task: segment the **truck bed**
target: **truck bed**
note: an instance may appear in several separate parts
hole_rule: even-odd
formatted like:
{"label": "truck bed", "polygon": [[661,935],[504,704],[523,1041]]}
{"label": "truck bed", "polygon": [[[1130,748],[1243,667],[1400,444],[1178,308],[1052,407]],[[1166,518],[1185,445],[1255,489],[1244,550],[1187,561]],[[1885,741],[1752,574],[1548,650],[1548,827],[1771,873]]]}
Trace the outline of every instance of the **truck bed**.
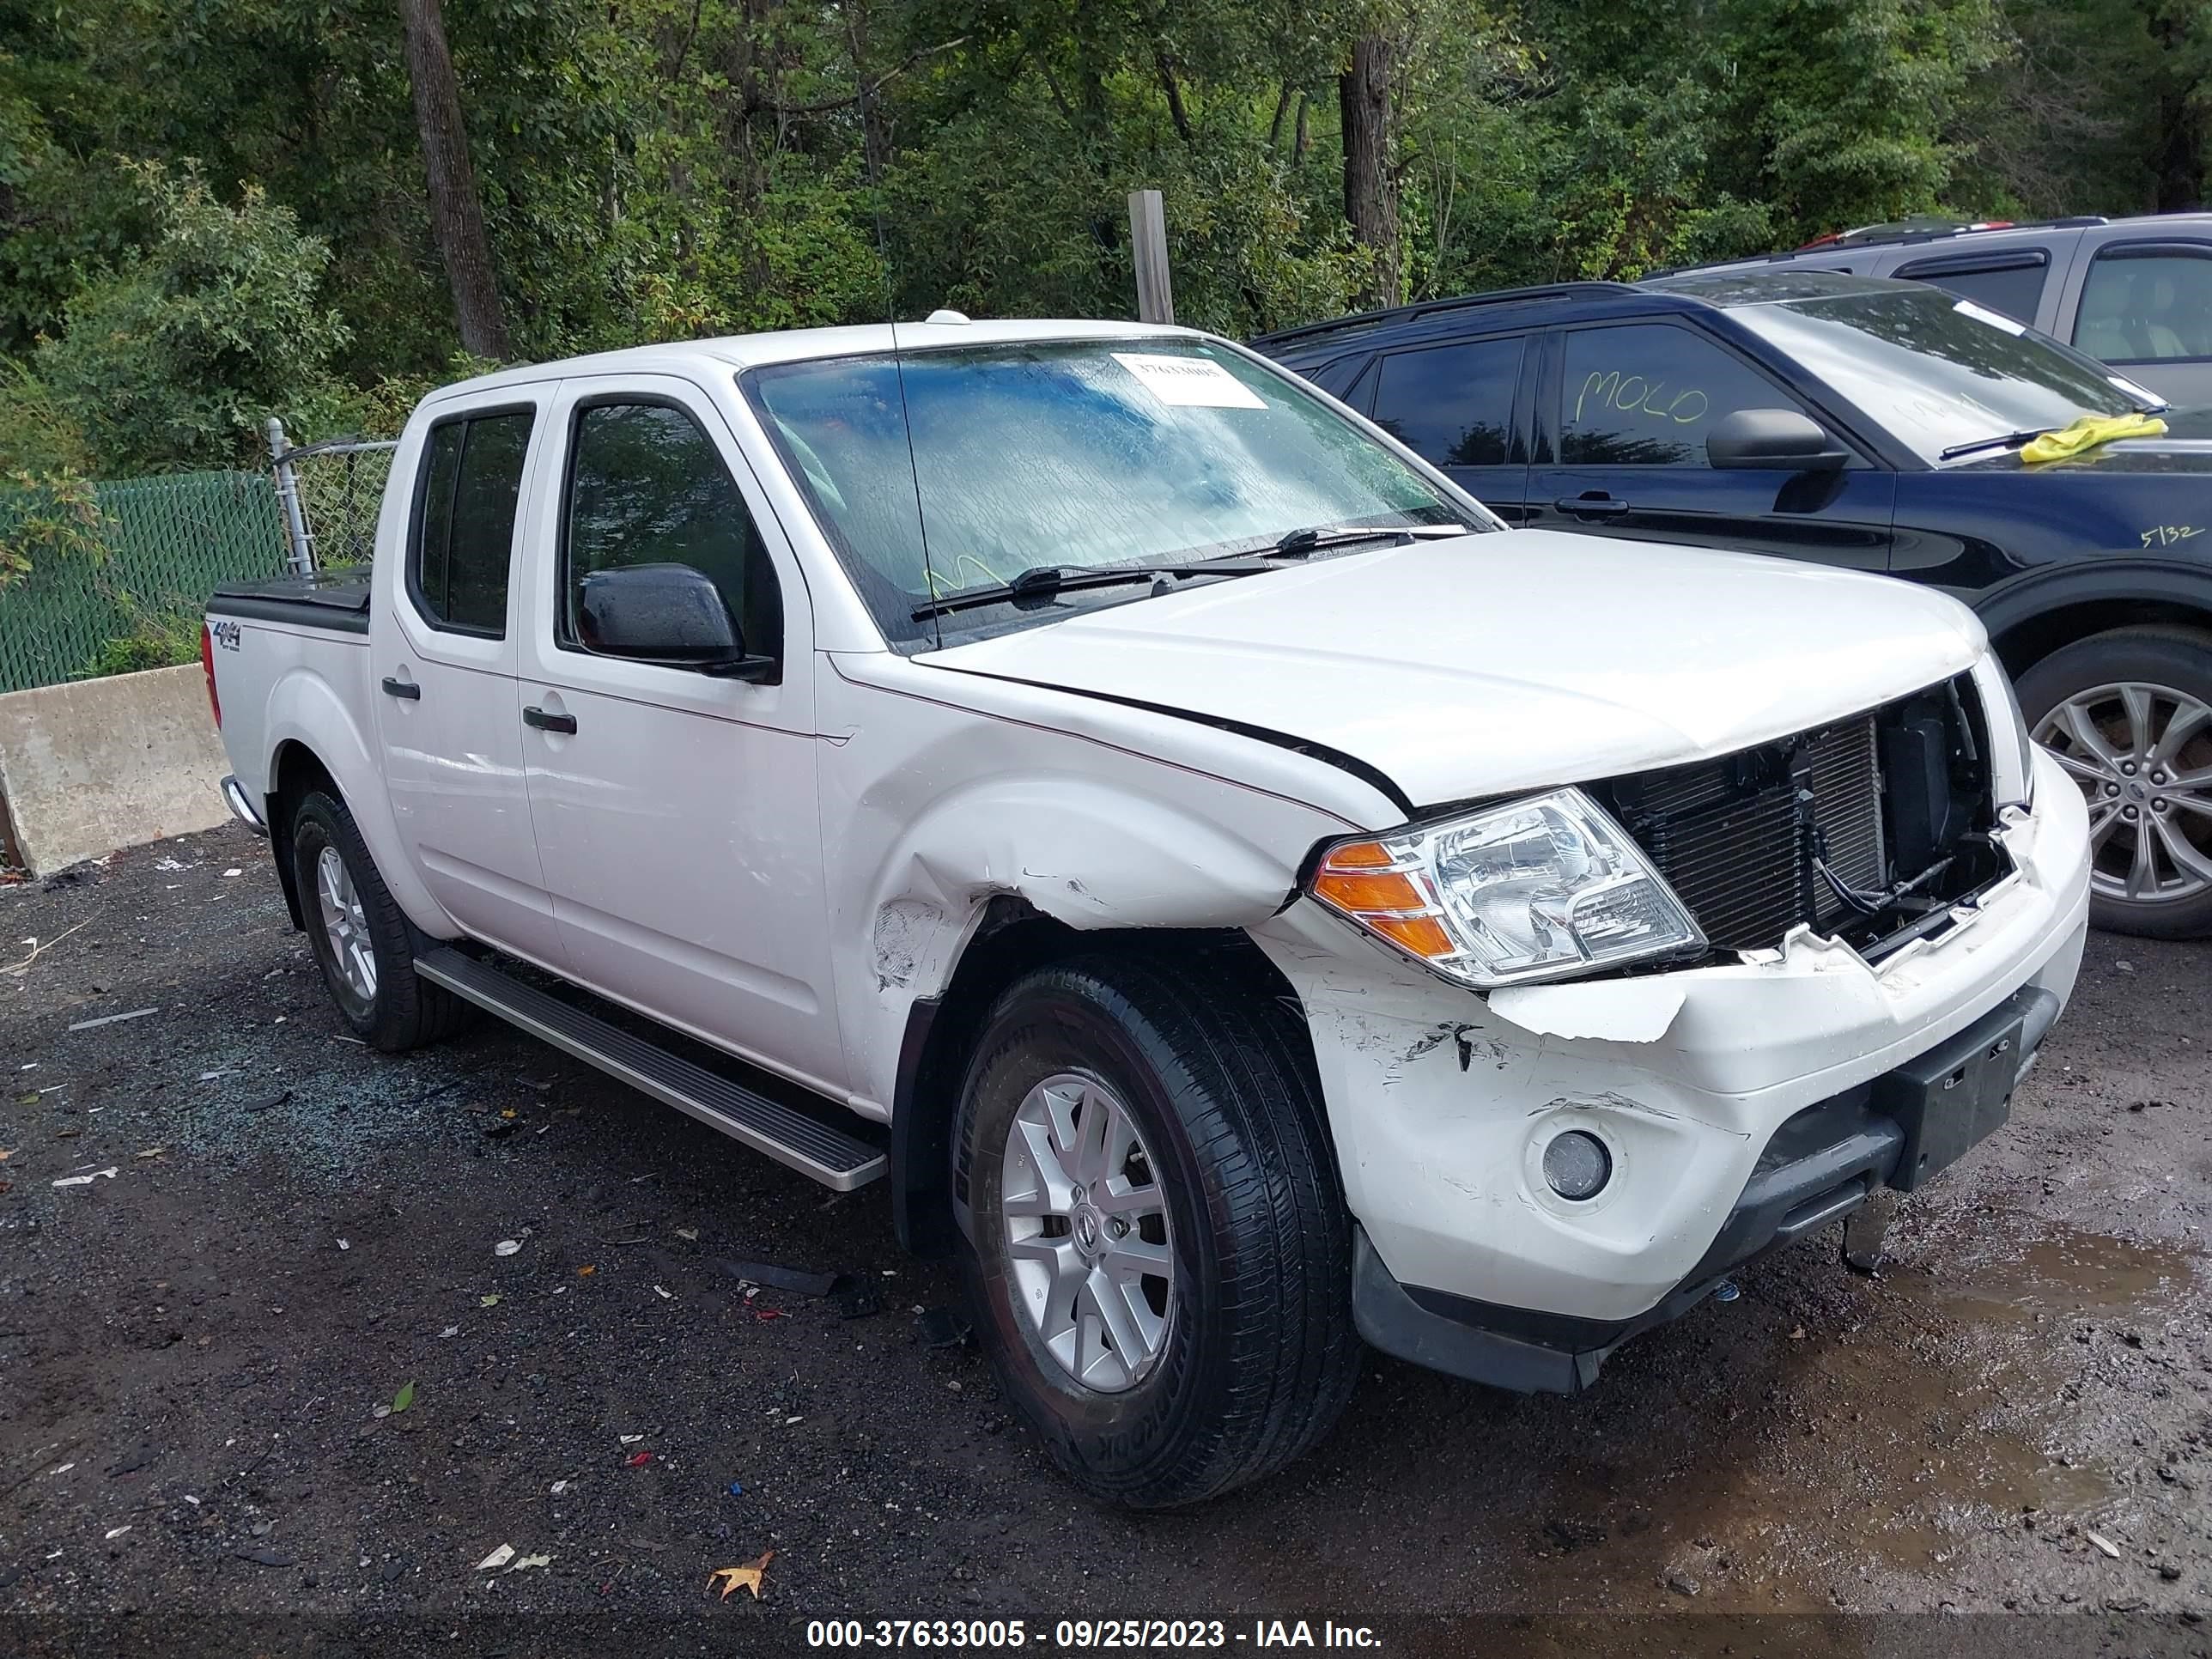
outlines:
{"label": "truck bed", "polygon": [[369,569],[364,567],[338,574],[294,576],[260,581],[226,584],[215,589],[207,608],[210,616],[283,623],[330,631],[366,635],[368,631],[370,603]]}

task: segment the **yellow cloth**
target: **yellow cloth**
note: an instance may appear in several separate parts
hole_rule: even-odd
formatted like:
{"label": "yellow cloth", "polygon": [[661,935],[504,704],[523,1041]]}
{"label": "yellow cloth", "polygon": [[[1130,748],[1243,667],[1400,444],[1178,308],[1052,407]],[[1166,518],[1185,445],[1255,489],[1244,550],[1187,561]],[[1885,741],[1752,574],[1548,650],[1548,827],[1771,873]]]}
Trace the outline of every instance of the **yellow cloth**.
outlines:
{"label": "yellow cloth", "polygon": [[2160,436],[2166,430],[2166,423],[2159,418],[2137,413],[2108,417],[2083,416],[2063,428],[2045,433],[2027,444],[2021,452],[2023,461],[2031,464],[2045,463],[2070,458],[2088,449],[2118,439]]}

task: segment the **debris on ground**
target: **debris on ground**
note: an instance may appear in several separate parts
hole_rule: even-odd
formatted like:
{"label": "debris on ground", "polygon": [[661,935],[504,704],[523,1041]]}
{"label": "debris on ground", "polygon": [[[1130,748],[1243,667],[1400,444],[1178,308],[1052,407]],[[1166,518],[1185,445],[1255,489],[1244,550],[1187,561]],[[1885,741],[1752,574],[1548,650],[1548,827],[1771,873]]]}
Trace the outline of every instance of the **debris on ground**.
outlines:
{"label": "debris on ground", "polygon": [[416,1383],[411,1380],[403,1385],[397,1392],[390,1407],[391,1413],[395,1415],[403,1413],[410,1408],[416,1396]]}
{"label": "debris on ground", "polygon": [[501,1543],[476,1565],[475,1571],[492,1571],[505,1566],[514,1559],[516,1552],[511,1544]]}
{"label": "debris on ground", "polygon": [[496,1306],[501,1302],[502,1297],[497,1293],[487,1293],[479,1296],[479,1306],[487,1309]]}
{"label": "debris on ground", "polygon": [[274,1547],[263,1546],[249,1548],[240,1548],[234,1553],[238,1558],[266,1566],[276,1567],[290,1567],[297,1565],[296,1556]]}
{"label": "debris on ground", "polygon": [[514,1560],[509,1568],[510,1571],[535,1568],[549,1568],[555,1557],[550,1553],[538,1553],[519,1557]]}
{"label": "debris on ground", "polygon": [[112,1166],[89,1173],[63,1177],[54,1180],[51,1185],[58,1188],[88,1185],[100,1178],[114,1179],[120,1172],[118,1166]]}
{"label": "debris on ground", "polygon": [[722,1600],[738,1587],[749,1589],[757,1601],[761,1597],[763,1575],[775,1553],[772,1548],[750,1563],[716,1570],[709,1575],[708,1586],[713,1589],[720,1580]]}
{"label": "debris on ground", "polygon": [[2116,1560],[2122,1559],[2122,1552],[2117,1545],[2094,1529],[2088,1529],[2085,1534],[2090,1543],[2108,1558]]}
{"label": "debris on ground", "polygon": [[744,1285],[773,1288],[809,1297],[821,1297],[828,1294],[837,1281],[839,1275],[789,1268],[777,1264],[728,1258],[700,1258],[710,1268]]}
{"label": "debris on ground", "polygon": [[153,1006],[133,1011],[94,1018],[73,1023],[67,1028],[70,1032],[77,1032],[155,1015],[160,1011]]}
{"label": "debris on ground", "polygon": [[942,1307],[922,1310],[915,1320],[916,1334],[924,1346],[933,1349],[946,1349],[963,1346],[972,1340],[972,1325],[967,1318]]}
{"label": "debris on ground", "polygon": [[848,1321],[875,1315],[881,1310],[881,1298],[873,1283],[859,1273],[840,1274],[830,1291],[828,1299],[840,1318]]}
{"label": "debris on ground", "polygon": [[654,1455],[649,1450],[641,1449],[625,1460],[624,1468],[634,1468],[642,1467],[651,1462]]}
{"label": "debris on ground", "polygon": [[1842,1261],[1852,1270],[1869,1276],[1877,1275],[1884,1260],[1884,1239],[1901,1203],[1901,1195],[1892,1188],[1879,1188],[1845,1219]]}
{"label": "debris on ground", "polygon": [[508,1257],[519,1253],[522,1246],[517,1239],[504,1239],[495,1244],[495,1255],[501,1257]]}

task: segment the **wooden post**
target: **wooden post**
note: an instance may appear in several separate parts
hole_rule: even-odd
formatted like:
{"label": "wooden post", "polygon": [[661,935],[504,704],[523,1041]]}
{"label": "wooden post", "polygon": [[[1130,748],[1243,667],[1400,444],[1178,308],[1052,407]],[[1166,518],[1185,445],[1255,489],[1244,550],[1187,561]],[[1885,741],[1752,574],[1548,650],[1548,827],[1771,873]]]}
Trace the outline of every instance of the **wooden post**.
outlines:
{"label": "wooden post", "polygon": [[1139,320],[1149,323],[1171,324],[1175,321],[1162,194],[1158,189],[1132,191],[1128,198]]}

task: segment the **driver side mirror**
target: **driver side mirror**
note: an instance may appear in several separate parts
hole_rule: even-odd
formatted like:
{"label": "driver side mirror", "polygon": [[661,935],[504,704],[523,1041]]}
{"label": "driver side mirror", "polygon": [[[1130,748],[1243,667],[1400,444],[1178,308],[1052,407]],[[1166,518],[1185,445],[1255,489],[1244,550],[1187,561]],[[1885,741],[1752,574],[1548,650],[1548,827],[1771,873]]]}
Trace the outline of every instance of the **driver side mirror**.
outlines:
{"label": "driver side mirror", "polygon": [[586,575],[579,584],[577,623],[581,643],[593,653],[754,682],[772,678],[777,667],[775,658],[747,654],[738,626],[720,588],[705,574],[689,565],[660,563],[605,568]]}
{"label": "driver side mirror", "polygon": [[1713,423],[1705,439],[1709,465],[1715,469],[1771,470],[1795,472],[1837,471],[1851,459],[1817,423],[1794,410],[1755,409],[1735,411]]}

